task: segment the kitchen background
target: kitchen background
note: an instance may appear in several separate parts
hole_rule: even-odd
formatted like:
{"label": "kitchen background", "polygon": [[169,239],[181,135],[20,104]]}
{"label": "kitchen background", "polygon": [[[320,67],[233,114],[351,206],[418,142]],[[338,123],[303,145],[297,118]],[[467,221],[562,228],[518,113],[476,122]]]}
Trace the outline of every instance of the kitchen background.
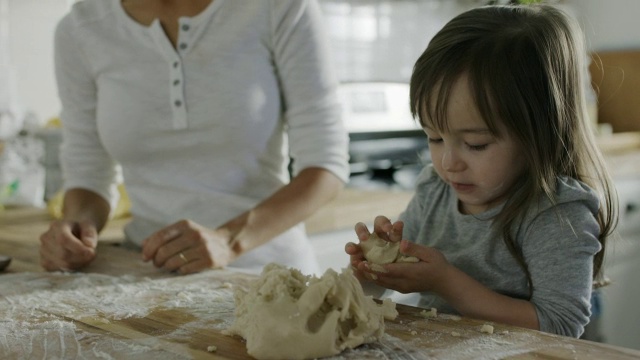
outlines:
{"label": "kitchen background", "polygon": [[[352,177],[349,187],[390,191],[409,191],[416,173],[428,155],[423,136],[412,121],[407,107],[408,89],[407,84],[413,64],[432,36],[446,21],[463,10],[482,4],[481,0],[319,0],[326,17],[337,71],[342,84],[340,89],[345,107],[345,119],[351,134]],[[31,124],[44,124],[58,115],[59,107],[53,75],[52,50],[53,31],[57,22],[68,10],[74,0],[0,0],[0,108],[13,104]],[[608,274],[615,282],[603,290],[601,315],[593,322],[591,338],[618,345],[640,349],[640,277],[640,224],[637,206],[640,201],[640,175],[616,179],[621,198],[621,246],[609,260]],[[580,21],[585,32],[590,52],[640,49],[640,23],[636,20],[640,11],[640,0],[565,0],[552,2],[568,11]],[[347,262],[341,247],[353,237],[351,228],[313,236],[324,266],[340,268]],[[43,156],[50,161],[53,150],[47,149]]]}

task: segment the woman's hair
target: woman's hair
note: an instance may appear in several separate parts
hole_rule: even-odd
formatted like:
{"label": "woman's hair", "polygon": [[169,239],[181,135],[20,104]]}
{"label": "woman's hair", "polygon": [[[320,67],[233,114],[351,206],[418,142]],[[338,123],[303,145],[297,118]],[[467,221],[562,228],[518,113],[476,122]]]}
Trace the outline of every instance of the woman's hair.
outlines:
{"label": "woman's hair", "polygon": [[600,227],[599,240],[604,248],[594,257],[594,278],[599,275],[603,260],[605,242],[617,224],[617,198],[600,152],[597,147],[588,121],[584,93],[587,86],[584,41],[580,30],[576,23],[558,9],[548,5],[530,5],[526,6],[484,6],[462,13],[449,22],[436,34],[415,64],[410,84],[410,104],[413,115],[424,126],[427,121],[441,131],[447,129],[446,113],[448,97],[453,85],[462,74],[467,74],[470,88],[479,111],[491,132],[499,138],[505,135],[500,133],[498,124],[503,124],[507,132],[524,149],[527,165],[525,173],[512,188],[511,195],[504,208],[494,219],[495,228],[502,231],[505,243],[526,273],[532,291],[531,277],[523,257],[515,245],[513,235],[528,209],[545,196],[554,204],[557,176],[568,176],[582,181],[597,191],[600,197],[598,220]]}

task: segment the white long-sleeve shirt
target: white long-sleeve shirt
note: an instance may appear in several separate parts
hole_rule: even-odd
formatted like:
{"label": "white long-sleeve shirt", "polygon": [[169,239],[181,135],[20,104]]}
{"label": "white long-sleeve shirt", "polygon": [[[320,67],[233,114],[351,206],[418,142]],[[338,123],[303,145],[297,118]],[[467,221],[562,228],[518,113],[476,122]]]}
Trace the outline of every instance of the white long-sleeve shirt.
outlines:
{"label": "white long-sleeve shirt", "polygon": [[[290,155],[293,159],[293,174],[307,167],[324,167],[346,182],[348,177],[347,133],[344,128],[336,94],[337,81],[328,56],[328,46],[318,5],[312,0],[215,0],[198,16],[180,18],[177,46],[173,47],[157,19],[148,27],[136,22],[125,13],[119,0],[85,0],[76,4],[58,25],[55,37],[55,60],[59,94],[62,104],[63,140],[61,155],[65,189],[82,188],[92,190],[112,202],[116,162],[121,165],[127,190],[131,199],[133,220],[125,227],[127,238],[137,244],[157,230],[185,217],[208,227],[215,228],[265,199],[289,181],[287,167]],[[301,223],[268,243],[242,256],[232,266],[259,266],[275,261],[314,272],[315,261]]]}

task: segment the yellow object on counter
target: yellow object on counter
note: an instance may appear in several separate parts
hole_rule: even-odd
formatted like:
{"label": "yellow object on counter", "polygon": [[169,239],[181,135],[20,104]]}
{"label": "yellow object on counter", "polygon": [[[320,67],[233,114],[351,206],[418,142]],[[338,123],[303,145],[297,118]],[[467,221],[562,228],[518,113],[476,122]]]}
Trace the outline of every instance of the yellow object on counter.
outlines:
{"label": "yellow object on counter", "polygon": [[56,117],[49,119],[45,125],[45,128],[61,128],[62,126],[62,124],[60,118]]}
{"label": "yellow object on counter", "polygon": [[[116,219],[125,218],[130,216],[130,209],[131,205],[130,200],[125,188],[124,184],[119,184],[118,187],[119,196],[119,200],[115,208],[111,213],[111,219]],[[58,219],[62,218],[62,207],[64,194],[62,191],[58,191],[47,203],[47,209],[50,215],[55,218]]]}

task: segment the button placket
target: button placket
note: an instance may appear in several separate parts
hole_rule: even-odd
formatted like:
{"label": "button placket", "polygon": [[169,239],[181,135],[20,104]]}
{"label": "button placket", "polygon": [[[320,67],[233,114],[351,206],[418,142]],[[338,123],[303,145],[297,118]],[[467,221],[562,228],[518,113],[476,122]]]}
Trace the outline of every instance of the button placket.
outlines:
{"label": "button placket", "polygon": [[180,23],[178,37],[177,47],[179,52],[183,53],[189,48],[190,44],[190,34],[191,26],[189,18],[179,18]]}
{"label": "button placket", "polygon": [[177,44],[175,51],[177,56],[172,65],[170,82],[172,107],[173,113],[173,124],[174,128],[178,129],[187,127],[187,113],[185,97],[184,98],[185,91],[184,68],[183,59],[190,46],[190,35],[192,27],[188,18],[181,18],[179,26]]}
{"label": "button placket", "polygon": [[182,61],[179,59],[175,59],[171,66],[170,75],[170,85],[171,103],[173,115],[173,126],[175,129],[186,128],[187,124],[186,108],[184,98],[184,82]]}

